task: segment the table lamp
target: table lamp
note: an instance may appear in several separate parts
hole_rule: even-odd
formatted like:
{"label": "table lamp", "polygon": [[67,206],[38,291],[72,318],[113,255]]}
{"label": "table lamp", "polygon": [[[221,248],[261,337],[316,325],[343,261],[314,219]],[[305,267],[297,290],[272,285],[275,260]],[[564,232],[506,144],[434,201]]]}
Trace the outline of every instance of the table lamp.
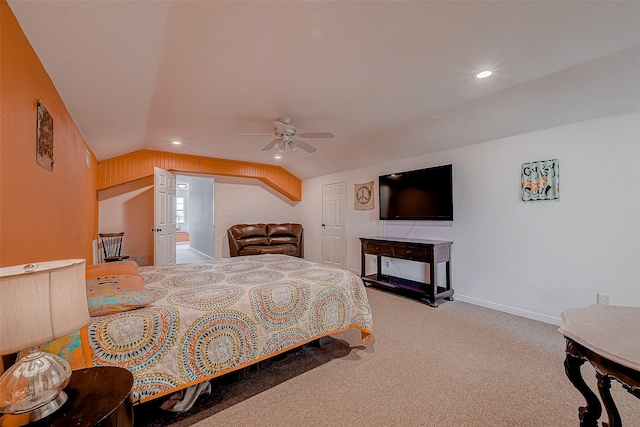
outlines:
{"label": "table lamp", "polygon": [[40,419],[56,411],[68,398],[63,390],[70,381],[71,369],[68,362],[54,354],[38,351],[38,346],[78,330],[90,321],[87,302],[85,276],[85,259],[71,259],[0,268],[0,355],[9,354],[34,347],[31,351],[6,370],[0,378],[0,413],[11,414],[29,414],[29,422]]}

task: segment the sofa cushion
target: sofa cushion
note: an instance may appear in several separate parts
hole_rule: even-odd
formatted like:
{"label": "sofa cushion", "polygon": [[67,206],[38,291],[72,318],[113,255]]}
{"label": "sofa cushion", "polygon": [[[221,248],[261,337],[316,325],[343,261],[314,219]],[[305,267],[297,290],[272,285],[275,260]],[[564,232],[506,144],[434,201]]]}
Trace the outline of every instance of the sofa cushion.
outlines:
{"label": "sofa cushion", "polygon": [[293,224],[288,223],[284,224],[268,224],[267,227],[270,245],[279,244],[286,244],[297,245],[299,244],[302,231],[302,226],[299,224]]}
{"label": "sofa cushion", "polygon": [[284,223],[286,224],[275,224],[271,223],[267,224],[267,228],[268,236],[271,238],[279,236],[293,236],[299,238],[302,232],[302,225],[300,224]]}
{"label": "sofa cushion", "polygon": [[241,249],[246,246],[257,246],[262,245],[266,246],[269,244],[268,239],[266,236],[250,236],[252,237],[242,238],[237,240],[239,249]]}
{"label": "sofa cushion", "polygon": [[253,237],[267,237],[267,224],[240,224],[234,226],[230,229],[235,239],[243,239]]}
{"label": "sofa cushion", "polygon": [[268,246],[266,245],[250,245],[244,247],[239,251],[239,255],[258,255],[264,253],[262,252],[263,248],[268,248]]}
{"label": "sofa cushion", "polygon": [[285,244],[283,245],[276,245],[254,246],[246,246],[240,251],[240,255],[248,255],[271,254],[284,254],[291,255],[297,253],[297,245]]}
{"label": "sofa cushion", "polygon": [[229,231],[236,242],[239,250],[247,246],[268,245],[267,228],[267,224],[242,224],[231,227]]}

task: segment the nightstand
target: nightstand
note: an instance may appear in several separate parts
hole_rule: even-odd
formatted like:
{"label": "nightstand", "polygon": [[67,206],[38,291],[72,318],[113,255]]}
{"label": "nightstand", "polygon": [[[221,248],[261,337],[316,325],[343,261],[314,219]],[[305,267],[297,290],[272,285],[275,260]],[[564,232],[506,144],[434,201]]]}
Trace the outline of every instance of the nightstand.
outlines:
{"label": "nightstand", "polygon": [[69,384],[65,389],[68,399],[61,408],[54,413],[36,422],[29,424],[24,421],[25,416],[16,416],[4,415],[0,420],[0,426],[5,427],[17,427],[27,425],[31,427],[129,427],[133,427],[133,407],[129,397],[133,384],[133,375],[126,369],[115,367],[97,367],[73,371]]}

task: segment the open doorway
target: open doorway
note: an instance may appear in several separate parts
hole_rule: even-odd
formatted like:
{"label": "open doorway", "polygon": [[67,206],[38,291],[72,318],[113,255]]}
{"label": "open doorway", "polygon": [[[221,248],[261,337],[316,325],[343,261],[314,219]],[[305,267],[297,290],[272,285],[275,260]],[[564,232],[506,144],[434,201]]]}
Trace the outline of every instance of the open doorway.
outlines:
{"label": "open doorway", "polygon": [[182,175],[176,175],[176,264],[180,264],[210,260],[215,257],[214,250],[214,179],[209,177]]}

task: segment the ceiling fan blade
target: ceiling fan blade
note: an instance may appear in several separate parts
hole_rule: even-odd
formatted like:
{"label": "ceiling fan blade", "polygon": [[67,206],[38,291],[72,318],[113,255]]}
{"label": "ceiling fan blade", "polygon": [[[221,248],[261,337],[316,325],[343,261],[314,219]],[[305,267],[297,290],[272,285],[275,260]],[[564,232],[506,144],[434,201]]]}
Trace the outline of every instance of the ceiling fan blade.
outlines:
{"label": "ceiling fan blade", "polygon": [[264,147],[263,146],[262,151],[268,151],[274,147],[277,142],[281,141],[281,139],[279,138],[277,138],[273,140]]}
{"label": "ceiling fan blade", "polygon": [[330,132],[318,132],[314,133],[304,133],[297,135],[303,138],[334,138],[334,134]]}
{"label": "ceiling fan blade", "polygon": [[271,133],[235,133],[232,135],[237,136],[275,136],[275,134]]}
{"label": "ceiling fan blade", "polygon": [[312,153],[316,151],[317,149],[308,144],[304,142],[299,139],[296,139],[294,140],[297,146],[310,153]]}

